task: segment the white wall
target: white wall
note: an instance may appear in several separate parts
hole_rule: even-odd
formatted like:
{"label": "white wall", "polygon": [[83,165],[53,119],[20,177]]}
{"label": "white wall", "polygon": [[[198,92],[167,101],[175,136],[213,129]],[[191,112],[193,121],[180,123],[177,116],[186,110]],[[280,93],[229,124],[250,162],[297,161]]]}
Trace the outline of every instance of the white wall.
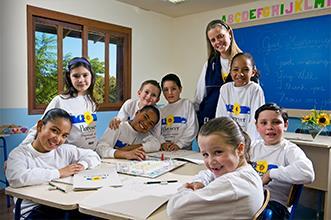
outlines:
{"label": "white wall", "polygon": [[[162,15],[146,11],[112,0],[26,0],[1,0],[0,14],[1,14],[1,66],[0,70],[1,76],[1,99],[0,108],[27,108],[27,45],[26,4],[30,5],[93,19],[125,26],[132,28],[132,97],[135,97],[141,82],[147,79],[155,79],[160,80],[163,74],[166,72],[174,70],[173,63],[173,50],[171,41],[173,32],[172,18]],[[6,23],[4,23],[4,17],[6,17]],[[4,96],[5,90],[7,94]]]}
{"label": "white wall", "polygon": [[[26,23],[26,4],[93,19],[125,26],[132,28],[132,97],[136,97],[136,93],[142,81],[149,79],[161,80],[162,76],[168,72],[177,72],[182,80],[183,88],[182,97],[193,99],[197,80],[200,74],[203,65],[207,58],[207,46],[205,36],[205,28],[210,20],[219,19],[221,15],[230,13],[239,12],[248,8],[260,7],[273,4],[278,4],[283,1],[275,0],[263,1],[263,0],[234,7],[215,10],[177,18],[172,18],[112,0],[13,0],[0,0],[1,29],[0,42],[0,70],[1,76],[0,95],[1,99],[0,108],[27,108],[27,46]],[[319,13],[330,13],[331,8],[324,10],[287,16],[256,21],[247,24],[232,25],[233,28],[261,23],[267,23],[301,17],[313,16]],[[165,103],[163,98],[160,103]]]}
{"label": "white wall", "polygon": [[[1,70],[3,66],[3,52],[1,51],[4,51],[3,46],[3,34],[0,34],[0,109],[3,106],[4,92],[2,83],[4,78],[3,77],[3,72]],[[4,8],[4,5],[2,1],[0,1],[0,28],[3,27],[4,27],[4,14],[3,14],[1,9]],[[0,121],[2,121],[2,115],[0,115]]]}

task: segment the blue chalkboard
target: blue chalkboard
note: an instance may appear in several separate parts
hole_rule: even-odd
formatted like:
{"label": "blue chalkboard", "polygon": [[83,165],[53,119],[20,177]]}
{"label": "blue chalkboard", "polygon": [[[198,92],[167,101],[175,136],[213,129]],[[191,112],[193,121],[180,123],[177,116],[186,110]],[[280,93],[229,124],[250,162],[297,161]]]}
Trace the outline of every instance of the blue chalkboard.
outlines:
{"label": "blue chalkboard", "polygon": [[251,53],[256,61],[257,67],[261,72],[260,82],[265,94],[266,102],[275,102],[285,108],[298,109],[310,109],[314,108],[326,110],[331,110],[331,15],[321,16],[267,24],[243,28],[235,29],[234,34],[236,40],[241,49],[245,52]]}

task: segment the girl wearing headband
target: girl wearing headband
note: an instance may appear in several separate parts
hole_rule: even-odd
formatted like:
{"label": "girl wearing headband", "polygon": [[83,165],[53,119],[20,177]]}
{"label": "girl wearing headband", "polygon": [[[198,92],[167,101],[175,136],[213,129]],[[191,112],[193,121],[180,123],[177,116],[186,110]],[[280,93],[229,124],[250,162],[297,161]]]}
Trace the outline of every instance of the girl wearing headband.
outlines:
{"label": "girl wearing headband", "polygon": [[[56,108],[62,108],[70,114],[73,126],[67,140],[67,142],[82,148],[95,149],[97,141],[96,140],[96,108],[97,108],[95,100],[93,96],[93,90],[95,82],[95,75],[92,70],[90,62],[85,57],[76,57],[69,61],[67,69],[64,78],[66,91],[63,93],[54,97],[47,107],[45,111],[46,112],[51,109]],[[22,143],[31,143],[34,139],[37,133],[35,124],[35,126],[31,128],[28,135]]]}

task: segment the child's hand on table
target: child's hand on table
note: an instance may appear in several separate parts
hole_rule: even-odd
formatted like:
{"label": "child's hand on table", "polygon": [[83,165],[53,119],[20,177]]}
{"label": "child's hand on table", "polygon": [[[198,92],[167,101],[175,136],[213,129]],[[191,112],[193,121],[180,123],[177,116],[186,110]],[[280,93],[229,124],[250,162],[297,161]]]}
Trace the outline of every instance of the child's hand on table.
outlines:
{"label": "child's hand on table", "polygon": [[166,143],[161,144],[161,150],[164,151],[176,151],[180,149],[177,144],[169,142],[164,142]]}
{"label": "child's hand on table", "polygon": [[192,183],[186,183],[184,186],[184,187],[189,189],[196,190],[200,189],[204,187],[204,186],[205,185],[200,182],[194,182]]}
{"label": "child's hand on table", "polygon": [[119,158],[133,160],[140,160],[138,161],[145,160],[146,158],[146,154],[142,146],[141,147],[135,148],[131,150],[117,150],[115,153],[115,158]]}
{"label": "child's hand on table", "polygon": [[70,176],[79,172],[83,170],[84,170],[84,166],[81,164],[71,164],[63,168],[59,169],[60,174],[60,178],[61,178],[65,177]]}

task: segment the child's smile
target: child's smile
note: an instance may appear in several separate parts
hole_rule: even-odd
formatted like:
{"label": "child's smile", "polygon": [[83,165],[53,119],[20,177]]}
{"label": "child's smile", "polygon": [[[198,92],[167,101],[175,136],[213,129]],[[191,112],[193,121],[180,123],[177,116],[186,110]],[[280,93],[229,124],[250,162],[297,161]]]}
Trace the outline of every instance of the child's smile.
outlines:
{"label": "child's smile", "polygon": [[200,149],[203,156],[205,165],[216,177],[221,176],[227,173],[232,172],[237,169],[240,165],[240,159],[239,152],[238,148],[236,149],[232,146],[226,143],[225,143],[224,139],[217,134],[212,134],[207,136],[199,136],[198,140]]}
{"label": "child's smile", "polygon": [[37,125],[38,132],[36,140],[32,143],[33,147],[38,151],[43,153],[48,152],[55,149],[59,146],[64,143],[71,130],[71,122],[64,119],[60,119],[58,118],[51,121],[50,121],[45,124],[43,124],[40,120]]}
{"label": "child's smile", "polygon": [[273,110],[265,110],[260,113],[256,124],[257,129],[259,133],[263,139],[266,145],[274,145],[280,143],[283,138],[284,131],[287,129],[287,123],[285,123],[281,115]]}
{"label": "child's smile", "polygon": [[131,122],[132,127],[138,132],[142,133],[146,133],[152,129],[158,122],[157,114],[152,110],[149,110],[145,111],[138,111],[135,116]]}
{"label": "child's smile", "polygon": [[237,87],[241,87],[249,83],[251,79],[255,74],[255,72],[253,69],[252,63],[251,60],[244,56],[238,56],[233,60],[231,68],[231,76],[234,82],[234,85]]}

